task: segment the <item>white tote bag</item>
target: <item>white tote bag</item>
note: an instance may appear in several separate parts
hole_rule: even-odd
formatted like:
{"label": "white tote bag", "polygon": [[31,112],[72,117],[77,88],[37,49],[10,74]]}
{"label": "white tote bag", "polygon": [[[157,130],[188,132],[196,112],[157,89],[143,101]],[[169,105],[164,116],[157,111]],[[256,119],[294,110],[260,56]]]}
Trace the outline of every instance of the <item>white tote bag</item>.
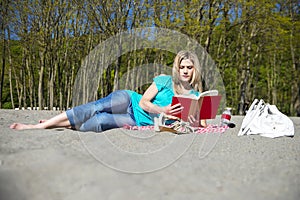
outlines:
{"label": "white tote bag", "polygon": [[262,100],[255,99],[251,105],[242,123],[241,127],[239,131],[238,136],[255,134],[260,135],[265,137],[274,138],[284,136],[294,136],[294,127],[293,123],[290,118],[285,115],[279,111],[275,105],[271,105],[266,103]]}

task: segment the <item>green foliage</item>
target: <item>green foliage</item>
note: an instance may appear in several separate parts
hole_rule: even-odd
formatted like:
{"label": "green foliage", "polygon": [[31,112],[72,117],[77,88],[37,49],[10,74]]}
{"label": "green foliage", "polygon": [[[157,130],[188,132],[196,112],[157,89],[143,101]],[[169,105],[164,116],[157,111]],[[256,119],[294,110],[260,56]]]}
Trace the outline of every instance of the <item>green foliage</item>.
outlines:
{"label": "green foliage", "polygon": [[5,102],[3,105],[3,109],[12,109],[13,107],[12,108],[12,103],[10,102]]}
{"label": "green foliage", "polygon": [[[297,1],[242,1],[238,0],[220,1],[197,0],[187,1],[169,1],[165,0],[155,1],[117,1],[113,0],[105,1],[45,1],[21,1],[17,0],[9,2],[7,6],[8,15],[1,12],[2,25],[0,46],[1,66],[5,58],[4,70],[0,69],[0,75],[4,73],[2,97],[2,108],[12,108],[12,99],[14,105],[23,106],[59,106],[65,108],[70,107],[72,99],[72,89],[76,75],[84,59],[94,47],[117,33],[135,28],[149,26],[163,27],[179,31],[198,41],[210,54],[215,61],[220,71],[226,90],[226,99],[228,106],[233,107],[235,114],[240,114],[238,109],[240,103],[249,104],[255,98],[263,98],[266,102],[274,103],[286,114],[295,115],[300,103],[300,45],[300,13]],[[157,63],[171,67],[175,54],[157,49],[144,49],[130,52],[114,62],[101,75],[100,81],[101,85],[98,90],[98,97],[104,96],[113,91],[115,79],[124,76],[127,72],[149,63]],[[131,87],[145,80],[145,76],[137,76],[127,85]],[[132,88],[142,93],[146,88],[147,84],[136,88]],[[159,66],[153,66],[155,73],[161,73]],[[10,90],[10,80],[13,86]],[[117,78],[115,75],[118,69]],[[4,58],[4,49],[6,53]]]}

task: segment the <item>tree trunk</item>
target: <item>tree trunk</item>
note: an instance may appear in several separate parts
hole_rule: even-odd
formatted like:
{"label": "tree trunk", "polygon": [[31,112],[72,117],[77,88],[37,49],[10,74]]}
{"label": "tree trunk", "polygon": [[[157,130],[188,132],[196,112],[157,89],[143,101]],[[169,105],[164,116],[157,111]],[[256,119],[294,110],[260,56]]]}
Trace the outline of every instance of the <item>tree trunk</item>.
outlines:
{"label": "tree trunk", "polygon": [[300,77],[299,79],[300,74],[299,59],[298,62],[298,67],[297,65],[297,61],[295,56],[296,48],[294,47],[295,43],[293,42],[295,39],[299,34],[295,33],[296,25],[295,21],[297,20],[296,17],[300,15],[298,15],[294,13],[293,7],[296,7],[297,3],[292,1],[290,1],[289,9],[291,21],[293,22],[292,25],[290,32],[289,41],[291,55],[292,63],[292,71],[294,72],[292,75],[293,78],[291,88],[292,93],[291,100],[290,113],[291,115],[300,117]]}
{"label": "tree trunk", "polygon": [[[5,37],[6,33],[5,32],[6,28],[5,21],[5,16],[3,16],[3,19],[1,23],[1,29],[2,33],[1,34],[3,38],[1,38],[3,43],[2,50],[2,64],[0,78],[0,110],[2,107],[2,98],[3,94],[4,78],[5,71],[6,59],[6,55],[7,43]],[[4,15],[6,14],[4,13],[0,13]],[[2,7],[2,3],[1,1],[1,5]],[[7,6],[6,9],[7,11]]]}
{"label": "tree trunk", "polygon": [[241,63],[242,73],[241,77],[240,94],[240,100],[238,110],[238,114],[243,116],[245,109],[247,94],[247,87],[250,74],[250,69],[249,52],[251,49],[249,42],[246,42],[246,41],[245,37],[243,40],[242,55],[244,58],[245,63],[243,62]]}
{"label": "tree trunk", "polygon": [[[10,48],[8,48],[8,52],[6,53],[8,53],[9,65],[9,79],[10,95],[12,109],[15,109],[14,100],[13,92],[14,90],[13,91],[12,75],[12,59],[11,55]],[[10,30],[8,27],[8,46],[11,46],[9,45],[10,39]]]}
{"label": "tree trunk", "polygon": [[27,78],[28,80],[29,95],[30,103],[30,107],[33,108],[34,106],[34,77],[33,70],[31,68],[31,63],[30,56],[28,51],[25,46],[24,52],[25,50],[24,56],[25,54],[25,62],[26,70],[28,74],[28,78],[26,76],[26,80]]}
{"label": "tree trunk", "polygon": [[24,67],[22,70],[22,86],[23,90],[22,88],[23,95],[22,93],[23,101],[23,106],[26,110],[27,105],[27,101],[26,88],[27,90],[26,83],[26,74],[25,70],[26,71]]}
{"label": "tree trunk", "polygon": [[44,100],[43,91],[43,82],[44,76],[45,60],[45,49],[43,49],[42,51],[41,49],[40,56],[40,67],[39,74],[38,91],[38,105],[41,110],[43,107]]}
{"label": "tree trunk", "polygon": [[117,46],[119,53],[118,52],[119,57],[118,57],[116,62],[115,64],[114,75],[115,73],[114,78],[114,82],[113,91],[115,91],[119,89],[119,72],[121,64],[122,47],[122,40],[120,36],[118,43],[119,42],[119,44],[117,44]]}

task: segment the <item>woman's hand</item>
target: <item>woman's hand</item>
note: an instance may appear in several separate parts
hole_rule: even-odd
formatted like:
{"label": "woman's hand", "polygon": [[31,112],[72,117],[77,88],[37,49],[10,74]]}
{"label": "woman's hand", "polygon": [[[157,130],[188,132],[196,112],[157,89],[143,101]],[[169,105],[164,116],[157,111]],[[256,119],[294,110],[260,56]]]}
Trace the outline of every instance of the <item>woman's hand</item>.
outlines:
{"label": "woman's hand", "polygon": [[191,125],[191,126],[195,127],[199,127],[199,126],[203,127],[207,127],[207,125],[206,120],[200,120],[200,124],[198,119],[197,121],[193,115],[191,115],[188,117],[188,121]]}
{"label": "woman's hand", "polygon": [[[166,115],[170,115],[173,116],[181,113],[184,107],[179,103],[172,106],[170,103],[169,105],[164,107],[164,112]],[[173,118],[176,119],[176,117]]]}
{"label": "woman's hand", "polygon": [[189,115],[188,118],[188,122],[189,122],[191,126],[195,127],[199,127],[199,120],[196,120],[194,116],[193,115]]}
{"label": "woman's hand", "polygon": [[158,90],[155,83],[152,83],[149,87],[145,92],[140,101],[139,104],[143,110],[147,111],[147,112],[159,114],[163,112],[167,115],[174,115],[178,114],[182,111],[183,107],[182,108],[181,104],[178,104],[171,106],[171,104],[167,106],[163,107],[157,106],[159,105],[155,105],[150,101],[157,95],[158,91]]}

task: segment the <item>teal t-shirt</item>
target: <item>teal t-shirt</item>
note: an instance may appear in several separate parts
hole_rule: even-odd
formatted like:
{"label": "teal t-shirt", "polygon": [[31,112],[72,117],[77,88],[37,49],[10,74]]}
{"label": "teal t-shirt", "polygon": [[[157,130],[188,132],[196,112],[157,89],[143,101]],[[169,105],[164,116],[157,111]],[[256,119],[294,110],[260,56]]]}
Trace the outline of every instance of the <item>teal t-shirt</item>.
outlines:
{"label": "teal t-shirt", "polygon": [[[158,90],[158,92],[156,96],[151,100],[152,103],[161,107],[167,106],[167,105],[171,104],[172,100],[172,98],[174,95],[172,77],[168,75],[162,75],[155,77],[153,80]],[[128,91],[128,92],[131,97],[133,111],[136,123],[139,126],[153,125],[154,117],[158,117],[158,114],[150,113],[148,112],[143,110],[139,105],[139,103],[142,97],[142,95],[137,93],[133,91]],[[192,94],[199,95],[199,92],[193,91],[191,91]]]}

